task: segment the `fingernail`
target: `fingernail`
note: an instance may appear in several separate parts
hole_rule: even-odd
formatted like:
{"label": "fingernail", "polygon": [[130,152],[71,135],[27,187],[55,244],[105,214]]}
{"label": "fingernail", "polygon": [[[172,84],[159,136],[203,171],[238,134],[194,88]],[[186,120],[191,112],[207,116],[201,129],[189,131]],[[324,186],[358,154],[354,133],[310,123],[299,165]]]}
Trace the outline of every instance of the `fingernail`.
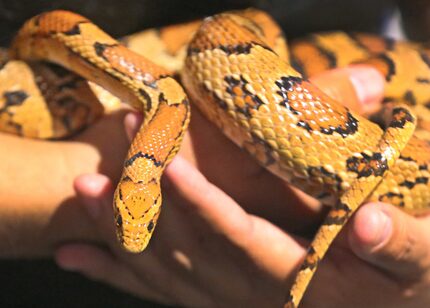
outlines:
{"label": "fingernail", "polygon": [[351,66],[347,68],[351,82],[356,90],[356,94],[358,98],[360,103],[364,105],[372,105],[377,103],[382,98],[384,87],[384,80],[382,76],[376,69],[370,67],[357,65],[355,66]]}
{"label": "fingernail", "polygon": [[140,126],[143,120],[143,116],[141,113],[132,111],[127,114],[124,119],[124,124],[126,129],[126,133],[129,140],[132,140],[137,132],[138,132]]}
{"label": "fingernail", "polygon": [[98,199],[102,189],[99,182],[97,178],[94,178],[90,176],[86,179],[86,182],[88,194],[82,198],[86,199],[85,200],[84,205],[88,213],[93,219],[97,219],[100,217],[101,213],[101,205]]}
{"label": "fingernail", "polygon": [[392,222],[391,217],[382,210],[379,210],[374,213],[370,219],[374,220],[369,223],[370,227],[369,234],[370,235],[366,242],[367,246],[372,247],[376,247],[386,242],[390,236],[392,231]]}

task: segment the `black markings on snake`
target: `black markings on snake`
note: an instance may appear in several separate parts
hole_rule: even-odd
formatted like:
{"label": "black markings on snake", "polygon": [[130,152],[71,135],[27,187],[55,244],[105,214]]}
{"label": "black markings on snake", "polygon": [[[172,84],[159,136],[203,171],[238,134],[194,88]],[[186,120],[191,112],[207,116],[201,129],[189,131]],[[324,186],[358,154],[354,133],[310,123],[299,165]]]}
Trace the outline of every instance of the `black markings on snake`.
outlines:
{"label": "black markings on snake", "polygon": [[94,44],[94,48],[97,55],[97,56],[101,57],[106,60],[108,59],[104,56],[104,51],[108,48],[119,46],[120,45],[116,43],[112,44],[107,44],[96,42]]}
{"label": "black markings on snake", "polygon": [[308,123],[304,121],[300,120],[302,121],[298,121],[296,125],[305,129],[309,132],[313,131],[312,130],[312,129]]}
{"label": "black markings on snake", "polygon": [[310,246],[307,252],[307,256],[303,263],[302,264],[300,270],[308,269],[313,270],[317,267],[320,261],[320,259],[316,254],[316,252],[313,246]]}
{"label": "black markings on snake", "polygon": [[385,54],[381,54],[379,55],[374,58],[381,60],[387,65],[388,69],[387,76],[386,74],[385,78],[387,81],[391,81],[392,77],[396,74],[396,69],[394,61],[389,57]]}
{"label": "black markings on snake", "polygon": [[3,108],[0,108],[0,112],[4,112],[6,110],[10,107],[14,106],[18,106],[22,105],[25,100],[27,99],[28,95],[25,91],[19,90],[15,91],[8,91],[4,92],[3,96],[5,100],[5,104]]}
{"label": "black markings on snake", "polygon": [[360,158],[353,156],[347,159],[346,166],[347,164],[347,170],[357,173],[358,178],[364,177],[368,177],[372,175],[377,176],[382,176],[388,168],[387,161],[385,157],[379,152],[374,153],[370,156],[362,152],[361,155],[362,157]]}
{"label": "black markings on snake", "polygon": [[411,189],[416,185],[421,184],[425,184],[425,186],[428,182],[428,177],[417,177],[414,182],[406,180],[398,185],[403,186],[404,186],[410,189]]}
{"label": "black markings on snake", "polygon": [[252,27],[246,24],[241,25],[253,34],[259,36],[265,36],[263,28],[256,22],[250,19],[249,20],[248,20],[252,25]]}
{"label": "black markings on snake", "polygon": [[134,162],[136,160],[139,158],[144,158],[148,159],[152,161],[156,167],[162,166],[163,164],[163,162],[157,160],[152,154],[150,155],[146,153],[142,153],[140,150],[139,152],[133,155],[132,157],[125,161],[124,165],[127,167],[131,166]]}
{"label": "black markings on snake", "polygon": [[410,112],[406,109],[401,107],[397,107],[393,109],[392,114],[393,116],[389,126],[392,127],[398,128],[402,128],[405,126],[406,122],[414,123],[414,118]]}
{"label": "black markings on snake", "polygon": [[71,29],[64,32],[63,33],[68,36],[77,35],[81,34],[80,25],[80,23],[76,23]]}
{"label": "black markings on snake", "polygon": [[334,208],[337,210],[341,210],[345,212],[350,212],[351,210],[351,209],[347,204],[340,202],[338,202],[335,206]]}
{"label": "black markings on snake", "polygon": [[220,45],[216,47],[224,51],[227,55],[237,54],[248,54],[250,53],[252,48],[256,46],[259,46],[273,53],[275,52],[272,49],[265,45],[251,41],[251,42],[246,43],[242,44],[230,45]]}
{"label": "black markings on snake", "polygon": [[299,115],[299,112],[290,106],[289,101],[288,93],[294,90],[294,88],[301,85],[303,81],[303,78],[295,76],[288,76],[286,77],[281,77],[281,79],[276,81],[275,82],[279,89],[276,93],[282,97],[282,101],[279,104],[284,107],[285,107],[295,115]]}
{"label": "black markings on snake", "polygon": [[[237,79],[233,76],[227,76],[223,79],[227,84],[226,91],[233,97],[240,97],[244,102],[243,106],[235,105],[237,111],[243,114],[248,117],[251,117],[250,109],[254,109],[258,110],[260,105],[264,104],[260,98],[256,95],[247,90],[246,86],[248,83],[248,81],[244,79],[242,75]],[[254,104],[250,104],[251,101]]]}
{"label": "black markings on snake", "polygon": [[188,46],[187,51],[187,56],[189,56],[200,53],[202,51],[199,48],[195,47]]}
{"label": "black markings on snake", "polygon": [[218,48],[224,51],[227,55],[236,54],[249,54],[252,47],[252,45],[250,44],[239,44],[235,45],[220,45]]}
{"label": "black markings on snake", "polygon": [[147,111],[151,110],[152,106],[152,101],[150,95],[143,89],[139,88],[139,90],[138,91],[141,96],[145,99],[146,103],[146,111]]}
{"label": "black markings on snake", "polygon": [[409,91],[406,91],[403,97],[404,99],[408,104],[408,105],[415,106],[417,104],[415,95],[414,94],[411,90],[407,90]]}
{"label": "black markings on snake", "polygon": [[[271,48],[263,44],[251,41],[246,43],[241,44],[229,45],[222,45],[214,46],[211,48],[207,48],[211,50],[215,49],[219,49],[223,51],[228,55],[230,55],[237,54],[235,55],[244,54],[248,54],[250,53],[252,48],[258,46],[259,46],[271,52],[276,54]],[[188,56],[200,53],[203,51],[199,48],[195,47],[188,47],[187,52]]]}
{"label": "black markings on snake", "polygon": [[[274,82],[279,89],[276,93],[282,97],[282,100],[279,104],[287,109],[295,115],[301,115],[300,111],[293,108],[290,104],[289,92],[293,91],[295,87],[300,86],[304,80],[303,78],[295,76],[287,76],[289,77],[284,77]],[[324,134],[330,135],[336,132],[340,134],[344,138],[355,133],[358,129],[358,120],[347,110],[347,119],[344,125],[335,126],[323,127],[320,128],[320,132]],[[296,125],[305,129],[311,132],[311,128],[309,124],[302,120],[296,124]]]}
{"label": "black markings on snake", "polygon": [[[403,202],[404,195],[400,193],[397,193],[389,192],[380,196],[379,196],[378,200],[382,202],[391,203],[391,204],[403,207],[404,205],[404,200]],[[399,202],[396,202],[395,198],[397,198],[402,201]]]}
{"label": "black markings on snake", "polygon": [[122,190],[120,187],[118,190],[119,199],[122,201],[124,201],[123,198]]}
{"label": "black markings on snake", "polygon": [[301,74],[304,79],[307,79],[305,78],[309,77],[306,73],[306,71],[302,63],[295,57],[291,57],[290,61],[290,65],[298,72]]}
{"label": "black markings on snake", "polygon": [[358,122],[359,122],[348,110],[347,112],[347,119],[344,125],[340,125],[336,127],[332,126],[329,126],[329,128],[321,128],[320,131],[321,133],[329,135],[333,134],[335,132],[339,133],[345,139],[348,135],[352,135],[357,132],[358,128]]}
{"label": "black markings on snake", "polygon": [[335,225],[343,225],[347,221],[351,214],[351,209],[347,204],[343,203],[339,200],[335,206],[334,205],[334,210],[331,210],[326,218],[323,223],[323,225],[328,225],[326,226]]}
{"label": "black markings on snake", "polygon": [[400,159],[404,160],[405,161],[415,161],[413,158],[400,155],[399,158]]}
{"label": "black markings on snake", "polygon": [[418,83],[429,84],[430,84],[430,79],[426,78],[425,78],[420,77],[416,78],[416,80]]}
{"label": "black markings on snake", "polygon": [[320,55],[324,57],[327,61],[329,66],[328,68],[334,68],[338,66],[337,63],[337,59],[336,55],[332,52],[326,49],[318,44],[318,39],[315,37],[311,37],[310,42],[311,40],[312,45],[317,49]]}
{"label": "black markings on snake", "polygon": [[[355,33],[354,32],[350,33],[345,33],[354,41],[355,45],[361,49],[363,49],[368,52],[371,52],[366,44],[362,41],[364,39],[360,38],[360,37],[359,33]],[[390,50],[388,51],[393,50],[396,41],[394,39],[386,37],[382,37],[377,39],[382,40],[385,46],[385,49]]]}
{"label": "black markings on snake", "polygon": [[424,63],[430,68],[430,59],[428,55],[428,54],[423,51],[421,51],[420,54],[420,56]]}
{"label": "black markings on snake", "polygon": [[[323,178],[324,183],[328,183],[331,187],[335,187],[339,192],[341,188],[342,179],[335,173],[330,172],[323,167],[318,167],[310,166],[312,167],[308,167],[308,173],[314,178]],[[324,197],[328,196],[330,194],[326,194]]]}

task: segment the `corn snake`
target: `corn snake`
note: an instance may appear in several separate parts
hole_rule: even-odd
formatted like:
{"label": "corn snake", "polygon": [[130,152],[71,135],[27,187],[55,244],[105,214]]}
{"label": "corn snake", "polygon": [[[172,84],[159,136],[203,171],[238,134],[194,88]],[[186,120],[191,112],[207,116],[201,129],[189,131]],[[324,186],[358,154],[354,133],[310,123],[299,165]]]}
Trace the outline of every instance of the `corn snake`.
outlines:
{"label": "corn snake", "polygon": [[[331,242],[359,205],[366,200],[383,200],[411,210],[425,208],[428,203],[428,144],[412,135],[417,124],[413,114],[406,105],[395,105],[386,109],[390,114],[384,131],[377,125],[339,105],[315,87],[286,62],[287,52],[283,56],[276,45],[277,30],[269,45],[263,36],[264,30],[248,20],[235,15],[223,14],[189,26],[196,34],[186,49],[187,54],[181,74],[183,84],[193,103],[231,139],[246,150],[271,171],[327,204],[334,206],[313,242],[291,293],[287,307],[298,305],[307,285]],[[47,60],[58,63],[101,85],[145,114],[145,122],[130,149],[124,165],[124,172],[115,196],[116,222],[123,245],[130,251],[138,252],[145,248],[154,229],[161,205],[160,178],[164,168],[177,152],[189,120],[190,108],[185,93],[169,71],[141,58],[104,33],[84,18],[68,12],[57,11],[40,15],[27,22],[18,35],[11,49],[11,57],[28,60]],[[387,100],[413,101],[416,106],[426,105],[425,87],[413,93],[414,84],[403,82],[400,88],[401,58],[412,59],[423,74],[413,73],[412,82],[426,85],[428,71],[427,54],[416,47],[392,46],[382,39],[367,37],[351,39],[357,51],[361,43],[364,55],[339,63],[332,63],[344,45],[333,51],[326,46],[346,39],[330,35],[311,38],[310,42],[299,43],[290,49],[294,56],[292,63],[295,68],[310,75],[320,71],[307,62],[306,54],[326,55],[319,59],[324,69],[360,60],[373,65],[382,72],[388,81]],[[15,108],[31,97],[22,90],[5,91],[2,112],[6,117],[10,132],[14,129],[27,136],[32,136],[24,126],[11,125]],[[32,137],[59,138],[83,126],[67,118],[66,124],[56,123],[64,129],[60,135],[36,134]],[[98,115],[100,110],[86,109],[86,122]],[[82,91],[89,100],[94,100],[93,94],[83,85]],[[187,45],[188,39],[177,46]]]}

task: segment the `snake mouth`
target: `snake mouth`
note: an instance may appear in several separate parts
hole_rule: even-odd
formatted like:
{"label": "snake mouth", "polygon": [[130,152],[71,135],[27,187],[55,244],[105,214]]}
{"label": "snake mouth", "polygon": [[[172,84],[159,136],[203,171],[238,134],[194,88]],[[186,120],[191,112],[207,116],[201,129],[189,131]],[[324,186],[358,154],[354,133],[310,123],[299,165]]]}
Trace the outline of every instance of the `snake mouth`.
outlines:
{"label": "snake mouth", "polygon": [[[120,226],[118,225],[118,221],[121,220],[120,215],[117,215],[116,222],[117,220],[117,234],[118,240],[122,248],[126,251],[132,253],[140,253],[145,250],[149,243],[151,237],[151,233],[148,233],[148,225],[152,224],[152,222],[148,223],[138,224],[124,223]],[[153,225],[151,228],[153,229]]]}
{"label": "snake mouth", "polygon": [[143,252],[147,246],[149,242],[149,241],[142,242],[139,238],[134,239],[126,236],[122,236],[119,240],[122,247],[122,248],[128,252],[137,254]]}

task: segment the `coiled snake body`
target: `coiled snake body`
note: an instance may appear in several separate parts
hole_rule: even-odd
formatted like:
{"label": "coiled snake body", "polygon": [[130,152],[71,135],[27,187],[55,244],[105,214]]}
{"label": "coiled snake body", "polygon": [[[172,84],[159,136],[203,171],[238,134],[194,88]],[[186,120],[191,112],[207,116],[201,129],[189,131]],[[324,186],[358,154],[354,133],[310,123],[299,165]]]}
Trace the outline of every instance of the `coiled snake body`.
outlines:
{"label": "coiled snake body", "polygon": [[[252,10],[234,14],[223,14],[178,27],[165,29],[163,33],[183,33],[185,38],[176,40],[161,58],[167,59],[172,50],[186,61],[171,61],[173,71],[181,69],[182,82],[192,102],[233,141],[247,151],[269,170],[325,203],[333,207],[317,233],[288,297],[286,307],[297,307],[320,261],[337,234],[360,204],[367,200],[382,200],[413,211],[427,208],[430,201],[430,188],[428,182],[429,144],[417,135],[426,136],[427,105],[430,100],[430,53],[419,45],[399,43],[371,36],[359,35],[352,36],[340,33],[314,36],[291,47],[292,67],[287,61],[288,54],[276,24],[262,12]],[[125,248],[133,252],[140,252],[146,247],[156,224],[161,204],[160,179],[163,169],[176,154],[189,121],[190,107],[186,94],[170,72],[127,48],[103,32],[85,18],[66,11],[54,11],[37,16],[28,21],[19,32],[10,50],[11,58],[27,60],[44,60],[57,63],[100,85],[144,113],[144,122],[132,144],[124,164],[124,171],[115,194],[114,206],[118,237]],[[32,71],[21,61],[11,61],[3,66],[0,75],[2,98],[0,102],[0,126],[5,131],[36,138],[61,138],[74,133],[101,114],[97,98],[84,81],[73,75],[64,75],[62,70],[37,64],[30,67],[41,75],[31,83]],[[315,87],[297,71],[310,75],[335,66],[344,65],[359,61],[375,66],[385,77],[388,83],[385,100],[396,103],[386,104],[385,129],[345,108]],[[417,121],[411,108],[418,110],[422,116],[418,119],[420,130],[413,135]],[[29,110],[40,116],[35,121],[28,116]],[[130,37],[123,41],[133,48],[134,38]],[[12,82],[14,74],[20,74],[22,80]],[[45,92],[46,101],[40,103],[41,92]],[[46,90],[53,83],[57,90]],[[147,38],[154,34],[146,31]],[[345,56],[341,51],[349,48]]]}

